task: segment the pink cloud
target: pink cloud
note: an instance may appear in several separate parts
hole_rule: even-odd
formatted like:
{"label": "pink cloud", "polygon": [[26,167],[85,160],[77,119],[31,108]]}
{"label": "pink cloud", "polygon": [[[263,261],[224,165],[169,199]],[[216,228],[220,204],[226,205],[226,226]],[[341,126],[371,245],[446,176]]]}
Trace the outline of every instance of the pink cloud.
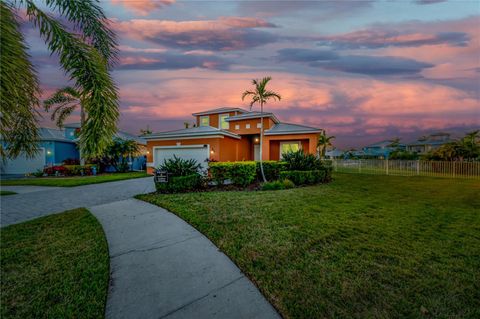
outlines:
{"label": "pink cloud", "polygon": [[172,4],[176,2],[176,0],[136,0],[132,1],[120,0],[112,0],[112,3],[116,5],[122,5],[128,9],[130,9],[136,14],[144,16],[149,14],[153,10],[167,6]]}

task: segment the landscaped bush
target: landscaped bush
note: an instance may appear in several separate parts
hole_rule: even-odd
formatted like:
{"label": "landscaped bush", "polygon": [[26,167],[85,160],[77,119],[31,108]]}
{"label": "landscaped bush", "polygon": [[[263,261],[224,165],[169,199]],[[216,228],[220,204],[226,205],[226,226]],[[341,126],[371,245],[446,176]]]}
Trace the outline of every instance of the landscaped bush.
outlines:
{"label": "landscaped bush", "polygon": [[66,176],[72,176],[89,175],[93,175],[93,167],[95,167],[95,165],[91,164],[87,164],[85,165],[67,165],[55,166],[51,166],[44,168],[43,173],[49,176],[59,176],[57,175]]}
{"label": "landscaped bush", "polygon": [[312,154],[307,154],[302,150],[294,152],[288,152],[283,155],[283,161],[287,163],[287,169],[293,171],[307,171],[312,170],[323,169],[323,162],[314,155]]}
{"label": "landscaped bush", "polygon": [[183,176],[192,175],[198,173],[201,167],[201,166],[196,160],[192,159],[187,160],[179,158],[174,155],[173,158],[164,160],[164,162],[159,168],[160,170],[168,172],[169,176]]}
{"label": "landscaped bush", "polygon": [[262,190],[266,191],[267,190],[277,190],[294,188],[295,186],[295,184],[291,181],[289,179],[285,179],[283,180],[278,180],[271,182],[267,182],[263,184],[262,185]]}
{"label": "landscaped bush", "polygon": [[[263,168],[265,176],[268,182],[269,181],[274,181],[279,179],[279,176],[280,172],[288,169],[288,165],[286,162],[280,161],[263,161]],[[260,162],[256,162],[257,166],[257,179],[260,180],[262,179],[261,175],[260,166]]]}
{"label": "landscaped bush", "polygon": [[79,159],[73,158],[68,158],[64,160],[63,160],[62,164],[65,165],[79,165],[80,163]]}
{"label": "landscaped bush", "polygon": [[228,179],[235,185],[245,187],[251,184],[255,181],[257,175],[256,163],[252,161],[246,161],[242,162],[217,162],[209,164],[211,178],[216,181],[218,185],[222,185],[224,181]]}
{"label": "landscaped bush", "polygon": [[182,192],[193,191],[198,189],[202,187],[203,183],[201,174],[195,173],[194,174],[183,176],[175,176],[169,177],[168,183],[155,183],[156,188],[157,192],[166,193],[177,193]]}
{"label": "landscaped bush", "polygon": [[280,179],[287,179],[293,182],[296,186],[305,185],[309,185],[328,182],[331,178],[331,170],[325,169],[320,170],[300,171],[284,171],[280,173]]}

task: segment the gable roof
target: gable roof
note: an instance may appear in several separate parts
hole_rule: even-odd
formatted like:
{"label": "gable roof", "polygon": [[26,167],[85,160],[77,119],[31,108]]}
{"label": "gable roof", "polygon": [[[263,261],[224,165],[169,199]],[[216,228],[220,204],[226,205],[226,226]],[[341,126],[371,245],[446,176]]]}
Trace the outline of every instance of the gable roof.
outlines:
{"label": "gable roof", "polygon": [[165,139],[191,137],[197,137],[199,138],[207,136],[214,136],[219,135],[228,136],[234,138],[240,139],[240,136],[231,132],[213,127],[209,126],[199,126],[195,127],[177,130],[155,133],[149,134],[142,137],[147,140],[156,139]]}
{"label": "gable roof", "polygon": [[324,130],[318,128],[288,123],[276,123],[273,127],[265,131],[265,135],[272,135],[293,134],[303,134],[320,133]]}
{"label": "gable roof", "polygon": [[64,130],[57,129],[51,128],[40,128],[38,129],[39,133],[39,137],[41,141],[57,141],[71,143],[76,143],[73,140],[66,138]]}
{"label": "gable roof", "polygon": [[223,113],[234,112],[244,113],[249,112],[241,108],[235,107],[220,107],[222,108],[218,108],[200,112],[193,113],[192,115],[195,116],[206,115]]}
{"label": "gable roof", "polygon": [[[252,112],[247,112],[243,114],[228,117],[226,120],[227,121],[243,120],[250,119],[261,118],[262,114],[261,112],[254,111]],[[271,118],[275,124],[281,122],[276,118],[274,114],[269,112],[263,112],[263,116],[265,118]]]}

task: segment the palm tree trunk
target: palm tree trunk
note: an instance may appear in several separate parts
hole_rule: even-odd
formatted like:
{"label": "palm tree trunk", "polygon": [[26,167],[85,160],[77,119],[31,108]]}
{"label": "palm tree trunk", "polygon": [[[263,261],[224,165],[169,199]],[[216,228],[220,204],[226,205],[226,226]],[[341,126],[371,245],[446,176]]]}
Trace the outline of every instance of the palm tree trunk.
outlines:
{"label": "palm tree trunk", "polygon": [[[80,124],[80,131],[81,133],[85,122],[85,113],[84,108],[82,102],[80,104],[80,111],[81,115]],[[80,150],[80,165],[85,165],[85,159],[82,154],[82,150]]]}
{"label": "palm tree trunk", "polygon": [[260,150],[259,154],[260,158],[260,169],[262,177],[264,183],[267,182],[267,181],[264,174],[263,165],[263,102],[261,102],[261,113],[260,117],[261,121],[260,130]]}

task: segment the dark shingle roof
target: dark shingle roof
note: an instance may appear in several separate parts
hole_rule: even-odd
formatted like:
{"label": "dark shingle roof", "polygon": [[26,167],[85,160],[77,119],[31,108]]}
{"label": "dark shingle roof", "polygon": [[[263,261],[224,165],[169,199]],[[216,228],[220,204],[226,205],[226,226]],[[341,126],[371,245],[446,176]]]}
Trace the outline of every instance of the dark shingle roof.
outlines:
{"label": "dark shingle roof", "polygon": [[294,124],[286,123],[278,123],[268,130],[265,131],[265,135],[289,134],[293,134],[314,133],[321,133],[322,129],[306,126]]}

